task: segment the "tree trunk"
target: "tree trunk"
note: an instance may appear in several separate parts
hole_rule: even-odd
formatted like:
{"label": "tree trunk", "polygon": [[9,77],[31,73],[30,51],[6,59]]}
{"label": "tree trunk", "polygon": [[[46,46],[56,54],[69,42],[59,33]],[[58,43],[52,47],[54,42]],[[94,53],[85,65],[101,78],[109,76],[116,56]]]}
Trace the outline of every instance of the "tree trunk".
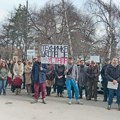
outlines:
{"label": "tree trunk", "polygon": [[69,25],[68,20],[66,8],[65,9],[65,4],[64,0],[62,0],[64,13],[65,20],[67,31],[68,40],[69,46],[69,53],[72,57],[73,56],[73,52],[72,43],[72,39],[71,38]]}

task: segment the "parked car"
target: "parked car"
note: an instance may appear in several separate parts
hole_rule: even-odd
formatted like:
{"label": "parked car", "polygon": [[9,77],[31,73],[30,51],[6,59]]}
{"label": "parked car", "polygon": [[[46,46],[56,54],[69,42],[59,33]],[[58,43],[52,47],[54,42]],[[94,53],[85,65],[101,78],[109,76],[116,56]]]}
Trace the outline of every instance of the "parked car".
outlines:
{"label": "parked car", "polygon": [[99,75],[99,79],[97,87],[97,90],[99,93],[103,93],[103,88],[102,83],[102,79],[101,75]]}

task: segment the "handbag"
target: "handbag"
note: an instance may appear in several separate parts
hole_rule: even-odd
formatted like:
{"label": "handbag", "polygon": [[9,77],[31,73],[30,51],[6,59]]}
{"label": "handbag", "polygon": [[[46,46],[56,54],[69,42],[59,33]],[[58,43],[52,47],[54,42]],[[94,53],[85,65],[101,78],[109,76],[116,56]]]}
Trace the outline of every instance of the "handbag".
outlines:
{"label": "handbag", "polygon": [[21,86],[22,84],[22,79],[20,77],[16,77],[13,82],[13,85],[16,86]]}

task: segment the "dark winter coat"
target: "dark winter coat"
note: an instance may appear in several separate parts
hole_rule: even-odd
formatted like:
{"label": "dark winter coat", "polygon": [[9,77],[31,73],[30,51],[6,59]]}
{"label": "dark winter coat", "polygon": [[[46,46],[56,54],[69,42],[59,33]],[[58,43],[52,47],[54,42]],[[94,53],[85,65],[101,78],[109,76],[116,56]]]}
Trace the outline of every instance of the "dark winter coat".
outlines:
{"label": "dark winter coat", "polygon": [[[39,62],[35,62],[32,69],[32,74],[34,83],[45,83],[46,79],[46,75],[47,65],[46,64],[42,64]],[[41,68],[42,66],[42,70]]]}
{"label": "dark winter coat", "polygon": [[107,68],[105,74],[107,78],[107,80],[112,82],[113,80],[117,80],[120,84],[120,66],[118,65],[115,67],[110,64]]}
{"label": "dark winter coat", "polygon": [[50,64],[49,64],[47,68],[46,77],[47,80],[53,81],[55,77],[55,70],[54,65]]}
{"label": "dark winter coat", "polygon": [[100,72],[98,66],[96,65],[93,67],[90,65],[87,70],[87,73],[88,81],[92,80],[97,81],[98,81],[99,76]]}
{"label": "dark winter coat", "polygon": [[101,73],[102,80],[102,84],[104,84],[108,82],[107,78],[105,74],[105,72],[109,64],[105,64],[102,68]]}
{"label": "dark winter coat", "polygon": [[79,67],[78,65],[78,82],[79,86],[86,86],[87,80],[87,69],[88,67],[84,65],[80,65]]}
{"label": "dark winter coat", "polygon": [[[59,66],[57,66],[56,69],[56,85],[60,86],[64,86],[65,82],[65,73],[64,75],[65,70],[65,66],[63,65]],[[60,79],[59,76],[62,76]]]}

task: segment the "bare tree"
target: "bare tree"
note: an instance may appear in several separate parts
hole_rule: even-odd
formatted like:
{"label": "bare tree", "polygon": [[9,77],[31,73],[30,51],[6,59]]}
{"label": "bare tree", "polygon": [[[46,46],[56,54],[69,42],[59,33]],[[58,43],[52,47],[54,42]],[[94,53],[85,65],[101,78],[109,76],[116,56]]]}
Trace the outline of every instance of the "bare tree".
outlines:
{"label": "bare tree", "polygon": [[[105,31],[106,37],[104,37],[106,52],[107,50],[105,57],[109,57],[110,58],[114,56],[115,56],[116,52],[116,48],[118,43],[116,37],[116,33],[118,28],[117,23],[118,25],[118,18],[120,11],[119,13],[119,8],[117,8],[117,6],[112,2],[114,1],[110,0],[108,1],[110,2],[106,3],[102,0],[90,0],[86,3],[88,3],[89,7],[87,6],[89,9],[89,11],[93,17],[94,21],[97,23],[99,23],[99,25],[104,26],[106,33]],[[98,28],[99,30],[99,27]]]}

